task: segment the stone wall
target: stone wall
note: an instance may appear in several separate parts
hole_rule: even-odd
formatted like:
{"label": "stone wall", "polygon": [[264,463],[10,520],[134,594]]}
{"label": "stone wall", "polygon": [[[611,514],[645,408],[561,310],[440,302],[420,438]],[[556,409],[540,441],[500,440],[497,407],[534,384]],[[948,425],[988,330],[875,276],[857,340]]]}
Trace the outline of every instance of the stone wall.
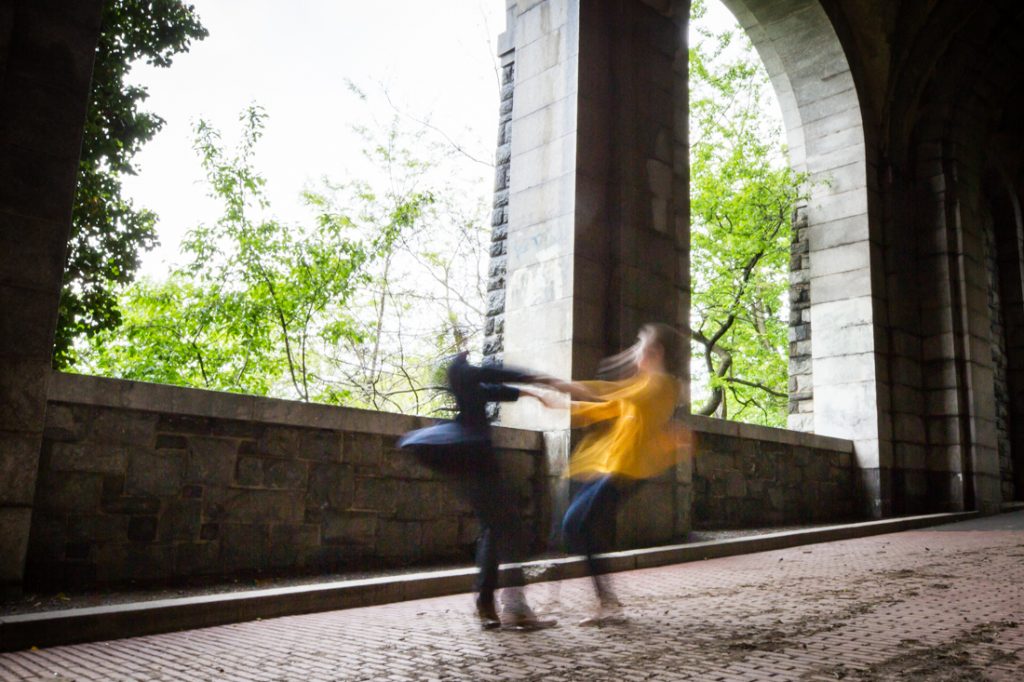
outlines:
{"label": "stone wall", "polygon": [[0,250],[6,255],[0,262],[0,592],[20,589],[30,527],[55,328],[90,81],[103,4],[100,0],[7,0],[0,4],[0,115]]}
{"label": "stone wall", "polygon": [[[38,588],[67,589],[132,582],[161,584],[277,573],[292,574],[446,562],[469,563],[478,528],[471,510],[457,500],[449,483],[394,447],[398,435],[428,422],[424,418],[109,379],[53,373],[28,552],[27,584]],[[642,483],[620,511],[615,540],[616,549],[683,541],[691,527],[727,527],[842,520],[854,515],[854,472],[849,441],[687,415],[682,421],[698,434],[698,454],[657,479]],[[556,524],[567,502],[557,498],[569,488],[550,463],[570,445],[570,435],[495,428],[495,441],[516,491],[534,551],[560,547]]]}
{"label": "stone wall", "polygon": [[991,356],[993,367],[993,381],[995,408],[996,436],[999,460],[1001,491],[1003,500],[1012,500],[1014,496],[1014,477],[1012,464],[1008,364],[1003,307],[999,290],[1000,278],[997,245],[992,222],[992,215],[988,215],[982,226],[984,243],[985,265],[988,276],[988,299],[991,330]]}
{"label": "stone wall", "polygon": [[835,522],[855,518],[862,511],[857,498],[856,473],[853,458],[853,446],[850,441],[797,432],[691,416],[691,424],[698,433],[698,449],[693,461],[692,483],[693,499],[692,524],[694,528],[723,528],[760,527],[781,524]]}
{"label": "stone wall", "polygon": [[789,329],[789,374],[788,382],[789,405],[787,426],[792,430],[813,432],[813,385],[811,343],[811,319],[810,264],[808,230],[806,207],[800,206],[794,211],[789,280],[790,284],[789,293],[790,316]]}
{"label": "stone wall", "polygon": [[499,115],[499,130],[495,163],[495,178],[486,317],[483,353],[486,363],[502,364],[507,256],[509,177],[511,162],[511,137],[514,78],[514,49],[502,55],[502,85]]}
{"label": "stone wall", "polygon": [[[35,586],[64,587],[282,572],[292,573],[469,560],[478,529],[472,512],[453,495],[450,485],[393,446],[399,434],[428,422],[421,418],[83,376],[53,374],[28,553],[27,581]],[[517,492],[536,548],[546,539],[546,518],[538,518],[543,478],[540,433],[497,428],[495,438]]]}

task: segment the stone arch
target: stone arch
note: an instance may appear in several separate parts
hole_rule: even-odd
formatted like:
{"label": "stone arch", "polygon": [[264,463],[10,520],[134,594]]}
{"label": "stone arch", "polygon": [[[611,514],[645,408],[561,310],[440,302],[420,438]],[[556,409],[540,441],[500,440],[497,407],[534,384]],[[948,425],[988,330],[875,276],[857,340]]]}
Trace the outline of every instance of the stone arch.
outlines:
{"label": "stone arch", "polygon": [[[747,33],[764,62],[781,105],[788,139],[791,164],[811,178],[811,197],[797,215],[795,252],[807,252],[800,269],[791,273],[794,286],[809,288],[809,300],[796,291],[791,298],[795,311],[807,310],[792,318],[790,355],[791,379],[791,428],[853,439],[857,444],[857,459],[864,476],[865,499],[877,500],[888,495],[883,491],[886,475],[878,473],[892,465],[881,401],[884,392],[877,360],[880,341],[877,326],[885,312],[877,274],[881,264],[874,227],[877,199],[869,170],[873,167],[861,100],[843,42],[819,0],[723,0]],[[886,513],[879,506],[872,513]]]}
{"label": "stone arch", "polygon": [[[543,362],[551,373],[585,376],[601,356],[620,348],[644,318],[684,322],[688,316],[689,268],[686,35],[688,0],[506,1],[509,13],[508,51],[516,63],[508,176],[507,237],[501,247],[509,296],[504,297],[502,350],[509,362]],[[819,434],[854,439],[863,496],[872,515],[888,514],[888,471],[892,465],[883,354],[886,338],[881,252],[878,247],[876,178],[861,101],[844,44],[821,0],[726,0],[762,56],[781,101],[794,164],[814,180],[812,196],[800,212],[799,230],[807,246],[806,268],[796,274],[811,294],[799,301],[802,326],[793,340],[802,349],[799,411],[791,426]],[[539,414],[520,414],[518,406],[503,415],[512,424],[538,424]],[[816,324],[818,331],[807,338],[799,336]]]}
{"label": "stone arch", "polygon": [[[886,251],[892,332],[920,345],[916,354],[901,359],[912,371],[903,383],[923,428],[914,445],[896,438],[897,492],[909,509],[994,509],[1013,492],[1000,490],[1012,425],[1013,402],[1005,402],[1012,358],[1000,356],[1021,314],[1018,179],[1023,139],[1006,120],[1017,108],[1024,84],[1012,65],[1018,58],[1012,37],[1019,31],[1022,12],[979,1],[968,7],[944,3],[912,22],[917,32],[903,37],[909,45],[891,79],[885,131],[880,143],[886,155],[888,213],[883,224],[888,244],[899,244],[917,257],[894,267],[900,254],[891,247]],[[916,296],[913,303],[897,300],[896,287]],[[912,448],[921,452],[912,462],[899,454]],[[892,420],[900,421],[894,385]]]}

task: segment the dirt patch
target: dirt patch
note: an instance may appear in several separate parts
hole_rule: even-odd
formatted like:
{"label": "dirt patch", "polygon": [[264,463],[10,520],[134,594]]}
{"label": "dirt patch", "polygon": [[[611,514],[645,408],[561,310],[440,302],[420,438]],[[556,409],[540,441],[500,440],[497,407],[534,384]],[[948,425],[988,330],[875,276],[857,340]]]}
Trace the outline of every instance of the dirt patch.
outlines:
{"label": "dirt patch", "polygon": [[991,679],[984,673],[988,665],[1018,660],[1017,653],[989,650],[989,656],[983,656],[971,650],[975,645],[993,643],[1000,632],[1019,625],[1013,621],[1000,621],[976,626],[955,639],[937,646],[922,645],[916,640],[902,640],[901,645],[908,648],[905,652],[892,657],[865,670],[852,670],[840,664],[825,671],[838,679],[846,679],[858,682],[882,682],[892,680],[919,682],[977,682]]}

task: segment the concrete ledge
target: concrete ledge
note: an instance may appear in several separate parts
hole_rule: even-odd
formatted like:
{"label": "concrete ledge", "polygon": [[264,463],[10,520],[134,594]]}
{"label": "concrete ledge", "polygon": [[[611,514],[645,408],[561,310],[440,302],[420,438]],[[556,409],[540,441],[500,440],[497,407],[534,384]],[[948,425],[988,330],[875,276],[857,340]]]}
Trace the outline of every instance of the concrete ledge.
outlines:
{"label": "concrete ledge", "polygon": [[776,428],[706,417],[698,415],[684,415],[679,418],[682,423],[697,432],[729,436],[745,439],[764,441],[848,453],[852,453],[854,449],[853,441],[839,438],[817,435],[812,433]]}
{"label": "concrete ledge", "polygon": [[[360,409],[158,384],[128,380],[53,372],[49,384],[48,402],[85,405],[171,414],[246,421],[302,427],[397,436],[435,422],[430,418]],[[495,427],[492,435],[496,446],[509,449],[540,450],[544,447],[541,432],[522,429]]]}
{"label": "concrete ledge", "polygon": [[460,569],[300,586],[209,595],[0,617],[0,651],[13,651],[36,646],[52,646],[154,634],[283,616],[352,608],[466,592],[473,589],[475,568]]}
{"label": "concrete ledge", "polygon": [[[53,402],[246,421],[396,436],[432,423],[431,418],[319,404],[102,377],[53,372],[50,378],[48,400]],[[707,433],[849,453],[853,452],[852,441],[797,431],[767,427],[693,415],[682,415],[681,421],[698,433]],[[543,450],[543,437],[540,431],[496,426],[493,431],[495,445],[503,449]]]}
{"label": "concrete ledge", "polygon": [[[0,652],[137,636],[290,615],[378,605],[388,603],[470,592],[473,587],[474,567],[377,578],[107,606],[0,617]],[[907,517],[841,525],[710,542],[655,547],[604,554],[611,571],[618,572],[728,556],[784,549],[789,547],[870,536],[950,523],[976,517],[976,511]],[[585,563],[580,556],[523,563],[531,582],[574,578],[586,575]]]}

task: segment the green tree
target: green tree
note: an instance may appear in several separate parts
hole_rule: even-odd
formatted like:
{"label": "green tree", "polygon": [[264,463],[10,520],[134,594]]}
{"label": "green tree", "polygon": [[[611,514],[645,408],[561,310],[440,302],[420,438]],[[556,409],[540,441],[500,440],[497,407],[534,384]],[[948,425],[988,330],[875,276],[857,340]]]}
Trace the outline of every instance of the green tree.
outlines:
{"label": "green tree", "polygon": [[192,41],[207,37],[193,6],[177,0],[106,0],[94,66],[90,104],[85,125],[72,222],[54,350],[54,367],[67,368],[74,362],[73,342],[119,325],[121,318],[117,300],[118,288],[132,281],[139,264],[138,251],[151,249],[156,243],[154,212],[136,206],[121,193],[121,175],[136,173],[133,157],[165,124],[158,115],[138,109],[148,95],[145,88],[125,81],[133,64],[141,61],[160,67],[170,67],[174,55],[187,51]]}
{"label": "green tree", "polygon": [[271,328],[263,323],[262,310],[243,292],[206,278],[196,281],[187,272],[177,271],[158,283],[144,278],[129,286],[117,302],[124,315],[120,327],[101,331],[91,338],[79,364],[94,373],[142,381],[266,395],[270,393],[281,370],[279,361],[272,352]]}
{"label": "green tree", "polygon": [[195,143],[212,197],[222,202],[222,214],[216,222],[191,229],[181,247],[187,262],[162,282],[141,281],[129,287],[119,301],[126,314],[122,326],[95,335],[86,356],[90,369],[104,375],[251,393],[284,395],[306,401],[317,398],[319,387],[313,360],[319,339],[355,334],[355,323],[347,312],[350,296],[365,277],[364,265],[370,255],[370,246],[359,239],[349,218],[310,198],[316,214],[312,228],[285,224],[269,216],[264,180],[254,167],[255,148],[264,131],[265,113],[258,107],[251,107],[242,115],[243,139],[233,154],[226,153],[218,132],[202,120],[197,125]]}
{"label": "green tree", "polygon": [[377,176],[340,186],[325,185],[321,199],[331,204],[344,204],[373,244],[374,258],[367,266],[368,280],[354,298],[358,334],[343,337],[325,353],[324,360],[335,383],[348,391],[346,404],[422,414],[441,410],[445,401],[436,389],[438,382],[436,371],[441,359],[481,336],[485,284],[483,276],[489,234],[482,226],[485,207],[473,201],[451,179],[456,174],[447,162],[462,154],[454,145],[431,144],[422,125],[412,132],[403,128],[397,115],[385,122],[358,128],[365,144],[364,154]]}
{"label": "green tree", "polygon": [[715,33],[702,24],[706,9],[703,0],[695,0],[692,6],[692,24],[695,30],[690,49],[691,231],[691,328],[695,359],[699,364],[693,384],[704,384],[707,399],[697,412],[782,427],[787,413],[788,315],[786,308],[792,211],[803,195],[804,176],[794,172],[786,162],[780,125],[766,118],[768,77],[740,28]]}
{"label": "green tree", "polygon": [[255,167],[255,152],[267,118],[258,106],[243,113],[241,143],[229,154],[218,132],[202,121],[197,125],[195,144],[211,195],[223,206],[218,220],[191,229],[181,247],[186,262],[163,281],[139,281],[126,288],[118,302],[125,315],[121,326],[95,334],[83,352],[82,364],[91,371],[109,376],[379,409],[429,413],[445,404],[432,389],[439,358],[452,352],[458,336],[473,335],[473,324],[480,325],[483,296],[482,259],[487,238],[476,210],[458,211],[465,199],[437,178],[439,156],[423,162],[406,143],[416,143],[392,120],[382,132],[367,132],[368,154],[377,176],[341,185],[329,183],[302,194],[314,218],[307,224],[285,224],[272,216],[263,178]]}

